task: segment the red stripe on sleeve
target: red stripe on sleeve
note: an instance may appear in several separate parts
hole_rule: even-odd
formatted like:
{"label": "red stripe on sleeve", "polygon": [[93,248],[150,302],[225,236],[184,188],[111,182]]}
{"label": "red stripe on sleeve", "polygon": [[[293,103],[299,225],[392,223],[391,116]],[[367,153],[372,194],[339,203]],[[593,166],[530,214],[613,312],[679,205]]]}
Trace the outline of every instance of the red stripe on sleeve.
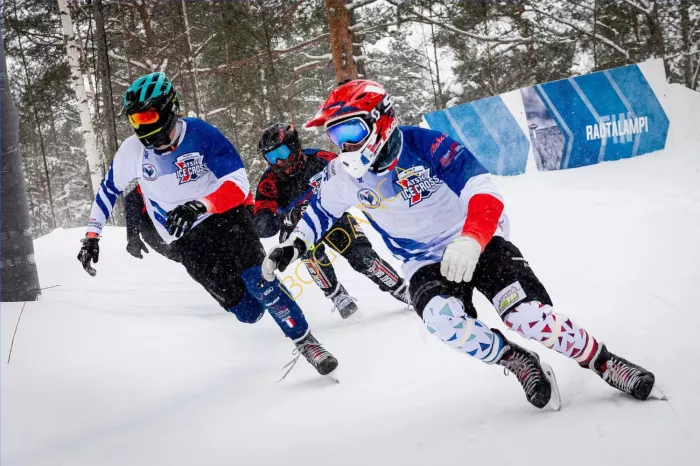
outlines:
{"label": "red stripe on sleeve", "polygon": [[245,193],[241,189],[237,184],[232,181],[225,181],[217,190],[208,195],[203,198],[204,203],[207,205],[209,213],[220,213],[225,212],[243,203],[246,197]]}
{"label": "red stripe on sleeve", "polygon": [[500,218],[504,208],[503,203],[495,197],[489,194],[476,194],[469,199],[468,208],[468,214],[462,232],[462,236],[469,236],[475,239],[481,245],[483,250],[493,236],[497,229]]}
{"label": "red stripe on sleeve", "polygon": [[257,200],[254,205],[254,213],[257,214],[261,210],[267,209],[277,213],[278,208],[278,204],[276,201],[266,200]]}

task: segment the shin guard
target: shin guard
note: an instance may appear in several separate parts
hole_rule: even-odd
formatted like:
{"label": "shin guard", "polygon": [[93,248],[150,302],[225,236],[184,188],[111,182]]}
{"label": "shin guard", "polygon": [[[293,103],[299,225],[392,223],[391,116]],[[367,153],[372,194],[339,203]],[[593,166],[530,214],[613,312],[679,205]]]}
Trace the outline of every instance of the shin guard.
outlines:
{"label": "shin guard", "polygon": [[551,306],[535,301],[531,301],[520,304],[514,308],[505,316],[504,321],[508,327],[525,337],[540,342],[545,346],[573,359],[582,365],[587,365],[598,349],[598,342],[581,327],[564,315],[555,313]]}
{"label": "shin guard", "polygon": [[262,276],[261,266],[254,266],[244,271],[241,275],[248,291],[270,314],[286,336],[294,340],[298,340],[306,336],[308,329],[308,324],[298,304],[294,301],[284,285],[276,278],[271,282],[267,282]]}
{"label": "shin guard", "polygon": [[428,303],[423,312],[423,318],[428,331],[440,339],[452,348],[488,363],[496,363],[502,355],[505,344],[504,340],[499,334],[492,331],[482,322],[466,315],[462,302],[455,297],[435,296]]}

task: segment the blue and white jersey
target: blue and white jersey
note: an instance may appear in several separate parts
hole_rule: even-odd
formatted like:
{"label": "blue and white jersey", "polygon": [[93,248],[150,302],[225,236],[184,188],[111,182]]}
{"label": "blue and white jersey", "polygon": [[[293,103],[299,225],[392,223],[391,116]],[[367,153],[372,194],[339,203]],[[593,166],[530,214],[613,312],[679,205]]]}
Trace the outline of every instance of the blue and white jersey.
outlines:
{"label": "blue and white jersey", "polygon": [[[440,132],[414,127],[400,127],[402,144],[396,168],[381,176],[369,172],[357,180],[343,169],[339,159],[331,161],[327,167],[319,190],[313,197],[293,235],[311,244],[316,244],[336,220],[351,206],[358,207],[381,236],[394,256],[404,262],[403,273],[407,281],[417,269],[429,263],[439,262],[446,247],[460,235],[466,219],[469,200],[476,194],[489,194],[503,201],[486,170],[468,149]],[[504,210],[495,235],[507,237],[510,227]]]}
{"label": "blue and white jersey", "polygon": [[[181,128],[177,146],[173,151],[160,155],[144,147],[135,134],[122,143],[107,174],[101,184],[92,208],[87,231],[99,234],[110,215],[118,197],[133,179],[138,179],[148,213],[161,236],[168,243],[175,240],[164,227],[168,212],[177,206],[192,200],[200,200],[215,191],[226,181],[234,181],[246,196],[249,191],[249,184],[243,163],[235,148],[217,128],[201,120],[193,118],[182,118],[178,124]],[[205,213],[195,222],[194,227],[211,215]]]}

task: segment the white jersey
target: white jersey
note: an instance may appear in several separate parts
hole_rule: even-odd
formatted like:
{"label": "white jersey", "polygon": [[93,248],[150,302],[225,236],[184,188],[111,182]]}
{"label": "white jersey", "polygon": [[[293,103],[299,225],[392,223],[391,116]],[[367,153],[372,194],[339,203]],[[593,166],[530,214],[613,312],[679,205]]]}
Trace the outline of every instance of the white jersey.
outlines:
{"label": "white jersey", "polygon": [[[232,181],[247,195],[250,188],[243,163],[235,148],[217,128],[201,120],[190,118],[182,118],[180,135],[176,149],[162,155],[145,148],[135,135],[128,138],[122,143],[107,174],[101,184],[91,210],[88,232],[100,233],[110,215],[118,197],[133,179],[138,179],[148,213],[161,237],[169,244],[177,238],[169,234],[164,226],[168,213],[177,206],[192,200],[199,200],[215,191],[226,181]],[[196,220],[194,227],[211,215],[205,213]]]}
{"label": "white jersey", "polygon": [[[382,177],[368,172],[357,180],[344,170],[339,159],[331,161],[325,170],[322,182],[293,234],[309,244],[316,244],[344,212],[352,206],[358,207],[381,236],[394,256],[404,262],[403,275],[408,280],[417,269],[427,264],[439,262],[446,247],[460,236],[466,220],[469,201],[475,194],[489,194],[503,201],[487,171],[467,149],[440,132],[414,127],[400,127],[402,145],[396,168]],[[500,218],[496,235],[507,238],[509,230],[508,220],[504,210]]]}

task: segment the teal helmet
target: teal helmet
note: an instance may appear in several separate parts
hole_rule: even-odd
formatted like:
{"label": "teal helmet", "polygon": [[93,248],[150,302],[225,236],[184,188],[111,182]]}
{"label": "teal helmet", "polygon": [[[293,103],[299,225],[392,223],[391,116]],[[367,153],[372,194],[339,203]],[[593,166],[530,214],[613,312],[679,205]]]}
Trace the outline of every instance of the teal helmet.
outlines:
{"label": "teal helmet", "polygon": [[124,94],[122,114],[126,114],[139,139],[146,148],[153,149],[171,144],[170,135],[177,121],[179,106],[176,92],[170,80],[161,71],[140,77],[133,82]]}

